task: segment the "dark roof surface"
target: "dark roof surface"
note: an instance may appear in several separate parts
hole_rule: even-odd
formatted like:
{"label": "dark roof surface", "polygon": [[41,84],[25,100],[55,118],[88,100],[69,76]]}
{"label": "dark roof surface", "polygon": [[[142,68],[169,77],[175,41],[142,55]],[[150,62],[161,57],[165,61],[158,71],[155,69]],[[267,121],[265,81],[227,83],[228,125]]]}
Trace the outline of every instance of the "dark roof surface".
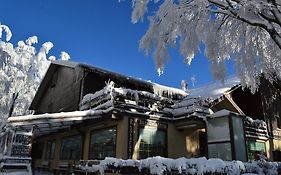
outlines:
{"label": "dark roof surface", "polygon": [[110,71],[97,67],[88,64],[70,61],[58,60],[53,60],[55,61],[51,61],[51,63],[39,87],[31,104],[29,109],[33,110],[36,109],[36,106],[40,100],[44,92],[56,69],[61,66],[66,67],[68,67],[74,69],[83,69],[88,71],[89,72],[94,72],[100,74],[106,75],[110,77],[114,77],[122,79],[127,81],[134,82],[134,83],[153,88],[156,87],[163,90],[163,91],[167,91],[171,92],[175,94],[179,94],[184,96],[188,95],[185,92],[179,89],[161,85],[151,82],[143,80],[129,76],[123,75],[122,74]]}

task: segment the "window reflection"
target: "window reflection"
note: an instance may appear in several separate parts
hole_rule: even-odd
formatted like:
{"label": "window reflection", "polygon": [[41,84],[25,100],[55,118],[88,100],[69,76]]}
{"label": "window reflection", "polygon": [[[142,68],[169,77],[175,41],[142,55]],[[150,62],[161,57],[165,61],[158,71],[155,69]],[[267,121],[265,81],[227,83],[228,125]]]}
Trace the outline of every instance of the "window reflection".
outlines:
{"label": "window reflection", "polygon": [[156,156],[166,156],[165,153],[166,153],[165,149],[166,145],[166,132],[162,130],[157,130],[157,128],[144,127],[146,128],[140,128],[140,137],[139,135],[140,143],[139,154],[139,158],[142,159],[149,157]]}
{"label": "window reflection", "polygon": [[46,154],[45,158],[48,159],[54,159],[55,155],[55,140],[52,140],[47,142]]}
{"label": "window reflection", "polygon": [[259,154],[265,154],[266,150],[265,143],[263,142],[253,141],[249,141],[249,140],[245,143],[247,143],[248,156],[248,160],[254,160],[256,155]]}
{"label": "window reflection", "polygon": [[62,139],[61,152],[61,159],[64,160],[79,160],[81,158],[82,146],[82,138],[79,134],[79,136],[75,136],[69,137]]}
{"label": "window reflection", "polygon": [[115,157],[116,153],[116,127],[114,128],[109,128],[95,131],[91,134],[90,149],[90,153],[89,158],[92,159],[103,159],[106,157]]}

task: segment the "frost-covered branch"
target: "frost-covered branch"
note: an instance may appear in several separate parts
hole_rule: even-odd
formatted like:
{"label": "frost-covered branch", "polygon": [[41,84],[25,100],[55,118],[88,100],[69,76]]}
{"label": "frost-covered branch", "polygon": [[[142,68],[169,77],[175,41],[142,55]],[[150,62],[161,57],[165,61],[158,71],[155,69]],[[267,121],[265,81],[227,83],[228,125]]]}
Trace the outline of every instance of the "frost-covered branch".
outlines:
{"label": "frost-covered branch", "polygon": [[153,55],[158,72],[162,74],[166,62],[169,57],[169,47],[178,47],[187,64],[190,64],[196,54],[200,53],[200,43],[204,43],[205,47],[204,51],[212,66],[212,72],[214,79],[223,81],[225,79],[226,71],[224,62],[229,59],[233,59],[236,64],[237,73],[244,87],[250,87],[253,93],[257,88],[260,82],[260,75],[263,74],[269,81],[274,81],[275,77],[281,78],[281,7],[279,1],[271,0],[268,1],[260,0],[165,0],[159,1],[145,0],[133,0],[132,22],[135,23],[143,18],[148,12],[149,16],[149,5],[160,7],[149,19],[150,24],[146,33],[142,38],[140,42],[140,48],[148,54],[154,53]]}
{"label": "frost-covered branch", "polygon": [[[53,45],[50,41],[43,44],[41,48],[37,51],[33,45],[39,42],[36,36],[29,37],[26,41],[19,41],[16,46],[9,42],[12,36],[12,32],[10,30],[8,26],[2,25],[0,23],[0,92],[1,96],[0,101],[0,130],[4,127],[6,121],[9,116],[23,115],[29,113],[28,108],[39,85],[49,65],[49,60],[55,58],[54,56],[46,57]],[[2,32],[7,33],[3,36],[6,36],[5,40],[2,40]],[[68,59],[69,55],[63,52],[64,58]]]}

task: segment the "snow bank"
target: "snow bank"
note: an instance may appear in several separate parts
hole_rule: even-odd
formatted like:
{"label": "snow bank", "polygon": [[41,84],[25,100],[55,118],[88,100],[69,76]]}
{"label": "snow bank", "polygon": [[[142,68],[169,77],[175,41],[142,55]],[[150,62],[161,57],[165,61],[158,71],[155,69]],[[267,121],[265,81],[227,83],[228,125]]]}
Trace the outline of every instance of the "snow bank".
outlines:
{"label": "snow bank", "polygon": [[[187,174],[198,175],[218,173],[219,174],[224,174],[239,175],[244,173],[251,174],[255,173],[260,174],[277,175],[281,168],[281,163],[273,162],[256,161],[245,163],[238,161],[224,161],[220,159],[206,159],[205,157],[188,159],[183,157],[177,159],[165,158],[157,156],[141,160],[130,160],[132,159],[124,160],[110,157],[106,158],[99,163],[101,164],[91,166],[85,165],[84,167],[80,165],[77,167],[81,170],[85,170],[85,172],[98,172],[101,174],[108,170],[128,169],[132,168],[138,172],[146,172],[152,174],[161,175],[166,174],[169,172],[175,172],[179,174]],[[135,174],[131,172],[127,172],[127,173]]]}

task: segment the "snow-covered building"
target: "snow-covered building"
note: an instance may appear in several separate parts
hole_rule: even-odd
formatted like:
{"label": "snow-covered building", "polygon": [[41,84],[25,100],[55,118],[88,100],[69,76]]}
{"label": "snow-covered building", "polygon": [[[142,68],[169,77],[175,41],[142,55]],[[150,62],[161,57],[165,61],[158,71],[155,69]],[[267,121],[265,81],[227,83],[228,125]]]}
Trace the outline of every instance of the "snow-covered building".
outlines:
{"label": "snow-covered building", "polygon": [[[175,105],[188,94],[181,90],[164,86],[111,72],[84,64],[65,61],[54,61],[50,66],[35,96],[30,108],[35,111],[34,115],[13,117],[8,120],[20,129],[27,129],[34,126],[34,139],[32,156],[35,161],[35,166],[41,166],[44,160],[48,160],[48,166],[55,168],[63,161],[71,162],[82,159],[102,159],[109,156],[127,159],[132,158],[138,159],[158,155],[166,157],[179,157],[184,154],[190,157],[197,157],[206,155],[206,150],[201,150],[199,145],[205,145],[206,136],[205,131],[205,118],[194,114],[190,113],[190,117],[183,114],[173,115]],[[186,148],[187,141],[191,146]]]}
{"label": "snow-covered building", "polygon": [[[244,126],[240,126],[240,130],[244,132],[245,147],[248,160],[253,159],[255,154],[261,152],[265,153],[270,160],[279,161],[281,160],[281,136],[280,138],[281,124],[280,116],[281,108],[281,89],[279,84],[275,82],[273,84],[262,78],[260,87],[256,93],[252,94],[249,89],[243,89],[236,77],[234,77],[227,80],[224,85],[215,83],[195,89],[190,90],[189,96],[199,96],[210,99],[210,109],[215,114],[211,114],[208,119],[208,124],[210,124],[212,116],[225,116],[223,115],[231,116],[232,113],[243,118]],[[231,129],[236,121],[232,119],[229,120],[230,136],[233,140],[237,139],[235,132],[239,131],[239,126],[235,126],[231,132]],[[235,153],[237,150],[241,151],[241,147],[235,151],[235,147],[233,147]],[[209,150],[209,157],[210,155],[210,148]],[[224,114],[221,112],[224,111]],[[234,157],[235,159],[239,158]]]}
{"label": "snow-covered building", "polygon": [[85,64],[66,61],[53,61],[50,66],[34,98],[30,108],[35,111],[34,115],[21,116],[9,118],[9,122],[20,130],[27,130],[33,127],[34,133],[32,156],[35,167],[47,167],[53,169],[67,169],[76,160],[103,159],[107,157],[114,157],[126,159],[141,159],[154,156],[160,156],[173,158],[184,157],[217,157],[226,160],[236,159],[246,161],[252,158],[258,152],[265,152],[269,158],[274,159],[273,151],[281,151],[280,142],[275,135],[280,129],[271,127],[272,123],[264,112],[262,95],[267,96],[262,93],[251,94],[248,90],[243,91],[236,78],[229,79],[224,85],[212,84],[199,88],[185,91],[145,81],[105,70]]}

